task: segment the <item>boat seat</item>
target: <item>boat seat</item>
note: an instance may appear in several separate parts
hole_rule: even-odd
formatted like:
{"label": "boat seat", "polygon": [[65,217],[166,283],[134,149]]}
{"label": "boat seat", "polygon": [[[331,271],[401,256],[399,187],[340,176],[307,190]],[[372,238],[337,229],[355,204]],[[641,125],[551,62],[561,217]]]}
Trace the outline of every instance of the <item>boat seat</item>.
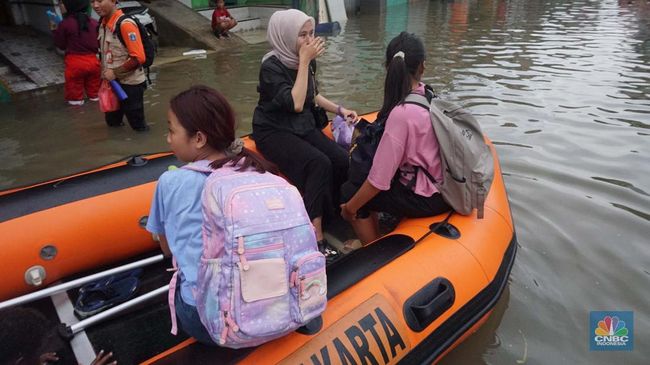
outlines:
{"label": "boat seat", "polygon": [[328,298],[329,300],[371,274],[411,249],[415,246],[415,242],[412,237],[400,234],[392,234],[384,237],[366,247],[356,250],[327,266]]}

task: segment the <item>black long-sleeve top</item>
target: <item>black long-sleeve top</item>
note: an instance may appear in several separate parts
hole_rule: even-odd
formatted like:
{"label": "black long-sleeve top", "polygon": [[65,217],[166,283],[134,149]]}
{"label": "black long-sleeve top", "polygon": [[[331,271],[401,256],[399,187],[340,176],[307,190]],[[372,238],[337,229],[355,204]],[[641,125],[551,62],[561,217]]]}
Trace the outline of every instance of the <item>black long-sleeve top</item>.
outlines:
{"label": "black long-sleeve top", "polygon": [[262,140],[268,135],[278,130],[285,131],[301,136],[316,128],[312,110],[314,103],[314,75],[316,68],[315,60],[311,62],[308,83],[307,94],[302,112],[295,112],[293,98],[291,94],[297,75],[297,70],[290,69],[283,65],[277,57],[272,56],[263,62],[260,69],[258,91],[260,95],[258,103],[253,116],[253,138],[258,141]]}

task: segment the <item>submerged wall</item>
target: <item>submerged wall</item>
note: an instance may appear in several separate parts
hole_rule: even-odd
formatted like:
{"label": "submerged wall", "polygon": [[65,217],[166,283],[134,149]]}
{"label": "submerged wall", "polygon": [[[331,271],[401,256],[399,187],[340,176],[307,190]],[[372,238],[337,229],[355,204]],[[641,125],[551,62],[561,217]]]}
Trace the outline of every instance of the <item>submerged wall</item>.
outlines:
{"label": "submerged wall", "polygon": [[50,33],[49,22],[46,12],[48,10],[52,10],[56,12],[60,15],[60,11],[56,5],[54,0],[30,0],[28,1],[16,0],[11,2],[11,11],[16,25],[28,25],[37,30],[44,33]]}

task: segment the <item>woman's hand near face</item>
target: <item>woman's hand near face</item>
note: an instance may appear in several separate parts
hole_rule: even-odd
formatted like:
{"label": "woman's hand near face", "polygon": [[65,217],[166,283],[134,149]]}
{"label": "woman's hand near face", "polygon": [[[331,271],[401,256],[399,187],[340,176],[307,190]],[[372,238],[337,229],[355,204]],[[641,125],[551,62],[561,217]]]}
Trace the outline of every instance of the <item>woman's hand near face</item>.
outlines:
{"label": "woman's hand near face", "polygon": [[307,63],[323,54],[325,50],[324,44],[324,40],[318,36],[311,41],[306,43],[300,48],[299,53],[299,58],[301,63],[303,62]]}

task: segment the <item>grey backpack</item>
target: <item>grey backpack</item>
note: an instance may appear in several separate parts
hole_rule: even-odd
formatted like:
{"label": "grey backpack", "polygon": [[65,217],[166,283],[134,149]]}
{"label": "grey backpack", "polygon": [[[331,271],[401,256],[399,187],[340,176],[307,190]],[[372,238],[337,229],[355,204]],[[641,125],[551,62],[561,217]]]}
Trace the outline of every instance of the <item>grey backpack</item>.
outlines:
{"label": "grey backpack", "polygon": [[442,195],[443,199],[457,212],[464,215],[469,215],[473,209],[477,208],[477,218],[482,220],[484,213],[484,203],[492,182],[494,173],[494,164],[491,152],[485,141],[479,123],[468,111],[455,104],[435,98],[430,99],[422,95],[412,93],[405,98],[405,103],[418,105],[430,111],[431,122],[439,143],[443,173],[443,182],[438,182],[425,169],[421,169],[436,186]]}

